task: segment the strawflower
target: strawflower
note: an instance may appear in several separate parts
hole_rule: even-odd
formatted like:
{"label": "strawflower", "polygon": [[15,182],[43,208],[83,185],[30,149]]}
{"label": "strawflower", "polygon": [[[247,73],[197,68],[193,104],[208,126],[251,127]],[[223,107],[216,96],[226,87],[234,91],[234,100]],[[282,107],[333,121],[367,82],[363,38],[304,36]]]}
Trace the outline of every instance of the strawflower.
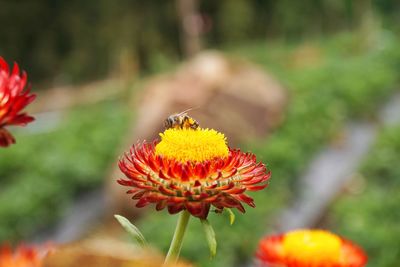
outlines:
{"label": "strawflower", "polygon": [[350,241],[324,230],[296,230],[283,234],[267,236],[260,241],[256,256],[261,266],[266,267],[364,267],[367,262],[367,257],[363,250]]}
{"label": "strawflower", "polygon": [[21,245],[13,252],[11,248],[6,245],[2,245],[4,246],[0,246],[0,267],[42,267],[43,252],[40,248],[25,246]]}
{"label": "strawflower", "polygon": [[[154,202],[157,210],[167,209],[170,214],[181,213],[175,233],[167,259],[178,255],[184,232],[190,215],[198,218],[205,222],[211,208],[219,213],[226,209],[235,208],[241,212],[245,213],[244,203],[251,207],[256,207],[253,200],[245,191],[257,191],[265,188],[268,184],[270,173],[264,164],[256,161],[255,155],[248,153],[244,153],[237,149],[228,148],[225,136],[221,133],[211,129],[198,128],[194,129],[182,127],[166,129],[160,136],[162,140],[149,143],[144,142],[136,145],[120,160],[119,167],[127,178],[118,180],[119,184],[132,188],[127,192],[133,195],[133,199],[137,200],[136,207],[143,207]],[[210,226],[206,221],[205,230]],[[171,251],[176,244],[176,251]],[[208,236],[213,236],[213,232]],[[169,254],[178,254],[173,256]]]}
{"label": "strawflower", "polygon": [[8,65],[4,59],[0,56],[0,147],[6,147],[15,143],[15,139],[6,128],[6,126],[18,125],[23,126],[34,120],[34,118],[21,111],[35,99],[35,95],[31,94],[29,88],[25,90],[25,88],[27,81],[27,74],[23,71],[21,75],[18,64],[15,63],[11,73]]}

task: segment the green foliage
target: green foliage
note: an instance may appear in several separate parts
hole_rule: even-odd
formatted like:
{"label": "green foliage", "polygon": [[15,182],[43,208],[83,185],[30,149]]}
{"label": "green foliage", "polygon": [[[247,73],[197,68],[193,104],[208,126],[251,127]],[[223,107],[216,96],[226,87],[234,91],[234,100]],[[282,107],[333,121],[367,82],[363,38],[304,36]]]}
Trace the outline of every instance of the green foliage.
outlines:
{"label": "green foliage", "polygon": [[1,225],[0,230],[0,242],[6,240],[12,241],[21,238],[25,239],[39,229],[46,227],[62,213],[76,195],[89,189],[97,187],[103,180],[108,164],[115,159],[116,148],[120,140],[119,136],[123,133],[127,126],[127,112],[123,109],[118,100],[87,107],[77,108],[60,119],[60,126],[53,131],[46,133],[27,134],[28,129],[21,129],[20,133],[16,135],[17,144],[6,149],[0,151],[0,216]]}
{"label": "green foliage", "polygon": [[400,156],[400,126],[389,128],[384,130],[380,135],[377,142],[365,161],[360,171],[362,176],[365,181],[365,188],[360,192],[350,195],[345,195],[334,205],[332,217],[334,227],[336,228],[337,232],[357,242],[366,250],[369,257],[370,266],[389,267],[400,266],[400,249],[399,245],[400,233],[399,223],[400,219],[399,205],[400,201],[400,170],[398,167]]}
{"label": "green foliage", "polygon": [[[231,50],[231,54],[250,59],[268,69],[286,83],[290,94],[290,100],[284,124],[266,140],[247,146],[257,154],[259,160],[267,163],[272,172],[272,179],[269,188],[264,191],[252,194],[258,207],[254,209],[248,207],[245,215],[237,214],[235,224],[230,226],[225,217],[219,214],[210,214],[209,219],[215,230],[218,244],[217,256],[211,261],[207,258],[207,246],[200,225],[194,223],[190,224],[181,254],[201,266],[235,266],[244,261],[248,261],[254,254],[258,241],[274,222],[270,221],[292,196],[297,184],[296,180],[312,157],[318,150],[340,132],[345,119],[356,116],[373,117],[377,107],[394,91],[400,61],[394,40],[388,39],[384,47],[376,47],[372,49],[366,49],[355,55],[346,51],[359,46],[359,41],[347,34],[328,41],[323,41],[306,44],[318,50],[319,60],[315,63],[298,67],[293,64],[293,58],[304,45],[283,47],[279,44],[255,44]],[[167,216],[166,212],[152,213],[141,222],[141,228],[149,241],[166,251],[177,216]]]}
{"label": "green foliage", "polygon": [[126,218],[120,215],[114,215],[114,216],[116,219],[125,230],[131,237],[131,238],[137,242],[140,246],[145,247],[147,246],[147,243],[143,235],[138,228],[134,225]]}
{"label": "green foliage", "polygon": [[98,79],[114,72],[137,70],[152,71],[153,52],[159,58],[158,54],[162,53],[170,58],[176,58],[178,51],[178,35],[179,21],[175,11],[174,1],[164,1],[90,0],[86,1],[70,0],[50,1],[46,0],[36,1],[1,1],[0,18],[2,42],[0,44],[0,54],[10,61],[18,61],[28,72],[32,81],[48,81],[55,78],[59,81],[74,82]]}
{"label": "green foliage", "polygon": [[217,17],[218,27],[220,31],[221,39],[228,43],[242,40],[249,36],[253,22],[254,14],[252,5],[246,0],[239,0],[233,1],[225,0],[221,1],[221,5]]}
{"label": "green foliage", "polygon": [[[54,80],[71,82],[97,79],[109,74],[138,71],[144,73],[156,70],[158,64],[175,60],[183,54],[183,46],[180,42],[182,23],[177,12],[177,1],[103,0],[60,0],[54,1],[46,0],[26,1],[1,1],[0,18],[0,35],[2,39],[0,45],[0,54],[10,61],[16,60],[28,71],[33,82]],[[339,31],[359,28],[362,21],[367,20],[366,14],[378,13],[389,29],[399,29],[399,14],[400,6],[396,0],[355,1],[347,0],[340,1],[328,0],[304,0],[300,1],[286,0],[237,0],[233,1],[197,0],[199,17],[205,18],[204,39],[205,47],[246,41],[250,39],[262,39],[267,36],[287,40],[301,40],[308,36],[320,36]]]}
{"label": "green foliage", "polygon": [[215,232],[212,226],[207,219],[201,219],[201,223],[203,227],[205,236],[209,247],[210,253],[210,257],[211,259],[215,257],[217,250],[217,243],[215,235]]}

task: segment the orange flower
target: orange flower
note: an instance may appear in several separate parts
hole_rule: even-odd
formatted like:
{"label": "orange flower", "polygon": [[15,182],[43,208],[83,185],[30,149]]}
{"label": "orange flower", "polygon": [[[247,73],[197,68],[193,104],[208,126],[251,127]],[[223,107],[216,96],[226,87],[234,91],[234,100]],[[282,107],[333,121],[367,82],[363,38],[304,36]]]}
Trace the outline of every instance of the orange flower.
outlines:
{"label": "orange flower", "polygon": [[27,74],[23,71],[21,76],[18,64],[15,63],[12,71],[10,74],[9,66],[1,56],[0,59],[0,147],[6,147],[16,142],[14,138],[5,127],[11,125],[25,125],[35,119],[25,113],[21,113],[22,108],[23,109],[35,99],[35,95],[29,95],[29,88],[24,90],[27,80]]}
{"label": "orange flower", "polygon": [[262,266],[269,267],[364,267],[367,262],[367,257],[361,248],[355,245],[350,241],[342,238],[329,232],[322,230],[296,230],[284,234],[268,236],[261,240],[256,255]]}
{"label": "orange flower", "polygon": [[0,267],[38,267],[42,266],[42,254],[37,249],[33,247],[22,246],[18,247],[13,253],[9,246],[2,246],[0,249]]}
{"label": "orange flower", "polygon": [[226,143],[225,135],[214,130],[206,129],[183,129],[169,129],[162,133],[160,142],[142,143],[132,147],[131,151],[120,160],[119,167],[128,179],[121,179],[117,181],[122,185],[132,187],[127,193],[133,194],[133,199],[138,200],[136,207],[142,207],[155,202],[157,211],[168,207],[169,213],[174,214],[186,210],[194,216],[205,219],[209,212],[211,205],[221,212],[224,208],[235,208],[244,213],[243,202],[255,208],[254,200],[244,192],[261,190],[267,186],[270,175],[264,164],[256,162],[256,157],[250,153],[244,153],[239,150],[229,148]]}

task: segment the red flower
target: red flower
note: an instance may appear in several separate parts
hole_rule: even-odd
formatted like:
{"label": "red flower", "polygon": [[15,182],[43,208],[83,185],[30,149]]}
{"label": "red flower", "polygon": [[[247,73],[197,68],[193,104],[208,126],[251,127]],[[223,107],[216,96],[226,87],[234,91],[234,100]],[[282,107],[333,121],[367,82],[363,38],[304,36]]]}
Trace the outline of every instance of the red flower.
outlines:
{"label": "red flower", "polygon": [[167,207],[169,213],[173,214],[186,210],[194,216],[205,219],[209,212],[211,205],[221,212],[224,208],[235,208],[244,213],[243,202],[255,208],[254,200],[244,192],[261,190],[267,186],[270,175],[264,164],[256,162],[256,157],[250,153],[244,153],[239,150],[227,148],[224,135],[213,130],[203,129],[194,130],[186,129],[170,129],[163,132],[161,142],[143,143],[132,147],[131,151],[120,160],[119,167],[128,179],[121,179],[117,181],[122,185],[132,187],[127,193],[134,194],[132,198],[138,200],[136,207],[142,207],[155,202],[157,211]]}
{"label": "red flower", "polygon": [[33,247],[22,246],[18,247],[14,253],[9,246],[2,246],[0,249],[0,267],[38,267],[42,266],[43,253],[40,253],[38,249]]}
{"label": "red flower", "polygon": [[364,267],[367,262],[367,257],[361,248],[357,246],[350,241],[323,230],[297,230],[283,234],[268,236],[261,240],[256,255],[261,267]]}
{"label": "red flower", "polygon": [[5,127],[11,125],[21,125],[23,126],[35,119],[25,113],[21,113],[22,108],[23,109],[35,99],[35,95],[29,94],[30,89],[24,90],[27,80],[27,74],[23,71],[21,76],[18,64],[15,63],[12,71],[10,74],[9,66],[1,56],[0,59],[0,147],[6,147],[15,143],[15,139]]}

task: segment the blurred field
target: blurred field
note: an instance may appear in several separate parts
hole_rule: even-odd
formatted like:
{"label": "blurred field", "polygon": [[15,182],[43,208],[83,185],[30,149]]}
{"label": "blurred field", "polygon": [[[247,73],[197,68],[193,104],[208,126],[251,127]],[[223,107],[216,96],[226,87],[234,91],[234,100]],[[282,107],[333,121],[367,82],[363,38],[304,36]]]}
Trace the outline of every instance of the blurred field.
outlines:
{"label": "blurred field", "polygon": [[[345,1],[340,4],[333,1],[305,1],[303,7],[290,1],[255,1],[243,1],[203,1],[198,8],[205,25],[201,32],[203,39],[202,47],[218,49],[231,58],[253,62],[280,81],[288,90],[289,102],[283,123],[268,137],[242,144],[241,149],[255,152],[259,160],[265,162],[272,171],[271,185],[264,191],[253,194],[258,208],[247,208],[245,215],[236,213],[236,222],[230,227],[228,214],[210,214],[209,219],[217,233],[218,248],[217,257],[210,261],[207,244],[199,222],[192,218],[182,250],[183,257],[200,267],[215,266],[245,266],[252,260],[258,240],[264,235],[276,229],[278,214],[297,198],[300,184],[298,179],[304,172],[315,155],[329,145],[340,144],[345,124],[353,120],[360,120],[377,125],[378,137],[373,147],[355,172],[354,177],[329,208],[318,226],[328,228],[354,241],[367,250],[372,267],[400,267],[399,228],[397,224],[400,219],[400,172],[398,167],[400,156],[400,125],[381,127],[377,113],[379,108],[395,94],[399,92],[400,70],[400,44],[396,1]],[[129,86],[120,90],[121,82],[115,84],[116,95],[88,104],[80,103],[47,113],[38,113],[38,124],[11,130],[16,133],[17,145],[0,151],[0,243],[7,241],[13,243],[34,239],[38,234],[52,227],[60,220],[76,198],[92,190],[101,188],[115,164],[136,115],[136,96],[142,93],[142,84],[154,74],[172,72],[186,55],[179,18],[172,3],[150,1],[145,3],[120,1],[127,5],[110,4],[104,1],[92,9],[91,4],[74,1],[70,6],[63,2],[53,7],[44,1],[25,1],[22,6],[26,10],[32,9],[32,13],[8,30],[0,29],[0,36],[7,36],[7,42],[0,46],[0,55],[23,62],[36,84],[33,88],[72,84],[71,90],[79,92],[80,84],[96,79],[114,78]],[[168,249],[177,217],[148,208],[140,220],[134,222],[143,232],[149,242],[164,252]],[[58,14],[53,31],[33,31],[38,25],[30,25],[37,14],[43,14],[43,21],[51,21]],[[10,14],[3,10],[15,11],[17,6],[11,2],[0,2],[0,21],[10,21]],[[23,26],[33,36],[12,35]],[[28,51],[24,44],[28,40],[32,41],[32,52]],[[120,19],[113,24],[113,18],[119,14]],[[98,26],[92,31],[89,21]],[[146,17],[158,18],[149,22]],[[78,9],[80,13],[71,12]]]}

